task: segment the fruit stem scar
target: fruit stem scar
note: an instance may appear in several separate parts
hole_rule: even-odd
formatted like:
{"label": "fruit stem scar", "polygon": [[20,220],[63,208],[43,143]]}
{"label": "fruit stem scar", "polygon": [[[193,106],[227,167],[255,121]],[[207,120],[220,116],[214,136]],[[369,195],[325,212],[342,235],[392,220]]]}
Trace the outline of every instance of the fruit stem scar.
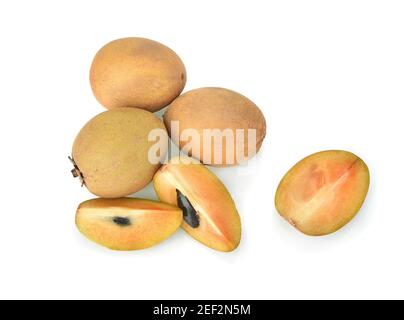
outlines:
{"label": "fruit stem scar", "polygon": [[297,227],[297,223],[295,222],[296,221],[291,218],[290,218],[288,219],[287,219],[290,224],[294,227],[296,228]]}
{"label": "fruit stem scar", "polygon": [[68,156],[69,159],[72,163],[74,167],[71,171],[72,174],[74,178],[75,178],[79,177],[81,184],[82,187],[83,185],[84,187],[85,183],[84,177],[79,168],[72,157]]}
{"label": "fruit stem scar", "polygon": [[180,209],[182,209],[185,222],[191,226],[193,228],[198,228],[200,224],[200,220],[199,216],[197,212],[190,202],[188,198],[184,195],[177,189],[176,188],[177,196],[177,202]]}
{"label": "fruit stem scar", "polygon": [[130,219],[126,217],[122,217],[116,216],[117,217],[113,217],[112,220],[116,225],[123,227],[131,226],[131,221]]}

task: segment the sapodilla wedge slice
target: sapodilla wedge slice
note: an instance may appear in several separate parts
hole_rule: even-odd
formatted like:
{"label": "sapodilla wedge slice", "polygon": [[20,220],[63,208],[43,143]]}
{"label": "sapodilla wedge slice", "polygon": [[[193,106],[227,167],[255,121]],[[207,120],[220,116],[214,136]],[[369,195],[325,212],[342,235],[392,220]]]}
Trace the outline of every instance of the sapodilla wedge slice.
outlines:
{"label": "sapodilla wedge slice", "polygon": [[239,215],[234,202],[230,194],[222,182],[208,169],[204,165],[193,159],[184,157],[178,157],[173,159],[167,164],[160,168],[154,177],[154,187],[160,200],[167,203],[182,207],[184,214],[184,220],[182,224],[183,229],[194,238],[203,244],[211,248],[219,251],[228,252],[235,250],[239,245],[241,237],[241,224]]}

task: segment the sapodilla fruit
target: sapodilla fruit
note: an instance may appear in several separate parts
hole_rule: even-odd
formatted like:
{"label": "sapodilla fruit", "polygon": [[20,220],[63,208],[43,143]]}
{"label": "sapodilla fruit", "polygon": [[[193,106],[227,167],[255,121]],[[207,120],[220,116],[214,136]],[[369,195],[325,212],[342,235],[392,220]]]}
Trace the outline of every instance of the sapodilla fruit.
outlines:
{"label": "sapodilla fruit", "polygon": [[162,44],[152,40],[133,37],[113,41],[104,46],[96,55],[92,63],[90,74],[90,82],[94,95],[101,104],[108,109],[120,107],[135,107],[154,112],[159,110],[166,106],[182,92],[186,82],[186,72],[184,64],[175,52]]}
{"label": "sapodilla fruit", "polygon": [[181,95],[170,104],[164,115],[164,122],[172,140],[185,153],[199,160],[207,165],[222,167],[223,166],[232,166],[244,163],[255,155],[260,149],[266,134],[266,121],[262,112],[251,100],[236,92],[222,88],[201,88],[193,90]]}
{"label": "sapodilla fruit", "polygon": [[130,198],[108,199],[99,198],[86,201],[80,204],[77,210],[76,217],[76,224],[80,232],[85,236],[92,241],[110,249],[124,251],[145,249],[153,246],[163,241],[173,234],[181,225],[183,216],[182,212],[179,208],[164,203],[148,200]]}
{"label": "sapodilla fruit", "polygon": [[233,200],[230,194],[222,182],[209,170],[204,165],[193,159],[182,157],[172,159],[169,163],[164,165],[154,176],[154,188],[160,200],[167,203],[181,207],[184,213],[184,221],[182,224],[183,229],[198,241],[215,250],[226,252],[232,251],[237,248],[240,242],[241,234],[241,225],[240,218]]}
{"label": "sapodilla fruit", "polygon": [[135,108],[117,108],[102,113],[94,117],[81,129],[74,142],[72,152],[72,158],[75,168],[72,172],[75,176],[79,176],[85,186],[95,195],[106,198],[117,198],[126,196],[138,191],[147,185],[152,179],[154,174],[161,165],[161,161],[166,155],[168,144],[168,136],[162,121],[153,114],[147,111]]}
{"label": "sapodilla fruit", "polygon": [[316,236],[326,235],[335,232],[351,221],[360,209],[366,197],[369,188],[370,178],[369,169],[363,160],[351,152],[335,150],[312,154],[299,162],[288,171],[280,183],[276,193],[275,205],[280,215],[288,221],[296,228],[307,235]]}

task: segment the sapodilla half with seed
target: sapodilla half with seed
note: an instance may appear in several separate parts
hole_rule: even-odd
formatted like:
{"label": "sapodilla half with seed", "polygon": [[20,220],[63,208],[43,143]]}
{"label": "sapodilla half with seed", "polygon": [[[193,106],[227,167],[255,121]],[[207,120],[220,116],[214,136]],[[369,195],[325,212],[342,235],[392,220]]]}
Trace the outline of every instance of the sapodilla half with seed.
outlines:
{"label": "sapodilla half with seed", "polygon": [[173,159],[159,170],[154,177],[154,188],[160,200],[167,203],[182,207],[184,214],[184,221],[182,224],[183,229],[193,237],[200,242],[211,248],[219,251],[228,252],[235,250],[239,245],[241,237],[241,224],[239,215],[234,202],[230,194],[222,182],[208,169],[205,166],[194,159],[183,157]]}
{"label": "sapodilla half with seed", "polygon": [[171,138],[182,151],[190,156],[198,159],[205,164],[215,166],[233,166],[245,162],[256,154],[260,149],[266,134],[266,121],[262,112],[251,100],[236,92],[222,88],[200,88],[188,92],[180,96],[171,103],[164,115],[164,122]]}
{"label": "sapodilla half with seed", "polygon": [[120,107],[137,107],[153,112],[157,111],[166,106],[182,92],[186,82],[186,72],[184,64],[175,52],[162,44],[155,41],[143,38],[132,37],[113,41],[104,46],[96,55],[92,63],[90,74],[91,87],[96,98],[103,106],[109,109]]}
{"label": "sapodilla half with seed", "polygon": [[99,198],[86,201],[80,204],[77,210],[76,217],[76,224],[80,232],[85,236],[92,241],[110,249],[124,251],[145,249],[153,246],[163,241],[173,234],[181,226],[183,214],[181,210],[177,207],[163,203],[149,200],[130,198],[108,199]]}
{"label": "sapodilla half with seed", "polygon": [[[134,108],[117,108],[102,113],[94,117],[81,129],[74,142],[71,156],[75,166],[73,173],[80,178],[89,191],[98,196],[108,198],[117,198],[126,196],[138,191],[147,185],[152,179],[154,174],[161,165],[161,161],[166,155],[168,144],[168,136],[162,121],[153,114],[145,110]],[[157,137],[154,142],[153,136]]]}
{"label": "sapodilla half with seed", "polygon": [[339,150],[332,150],[312,154],[299,162],[288,171],[280,183],[276,193],[275,205],[279,213],[296,228],[307,235],[316,236],[326,235],[337,231],[351,221],[360,209],[366,197],[369,188],[370,178],[369,169],[363,160],[351,152]]}

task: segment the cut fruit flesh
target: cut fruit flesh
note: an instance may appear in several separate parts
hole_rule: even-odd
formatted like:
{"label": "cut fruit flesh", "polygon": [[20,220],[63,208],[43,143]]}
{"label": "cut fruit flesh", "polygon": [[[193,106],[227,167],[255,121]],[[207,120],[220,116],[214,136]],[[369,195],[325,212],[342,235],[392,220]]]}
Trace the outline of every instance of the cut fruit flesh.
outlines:
{"label": "cut fruit flesh", "polygon": [[162,203],[148,200],[128,198],[112,199],[102,199],[100,198],[87,201],[82,203],[77,210],[76,219],[76,224],[81,233],[91,240],[103,246],[116,250],[135,250],[148,248],[159,243],[167,238],[177,230],[182,222],[182,212],[179,208]]}
{"label": "cut fruit flesh", "polygon": [[369,186],[369,171],[365,163],[355,155],[346,151],[324,151],[310,156],[297,163],[283,178],[276,193],[275,204],[279,213],[294,226],[305,234],[317,236],[325,235],[336,231],[345,225],[354,217],[361,207],[365,199]]}
{"label": "cut fruit flesh", "polygon": [[177,190],[187,199],[194,209],[199,220],[195,228],[185,220],[182,225],[184,230],[197,240],[213,249],[227,252],[236,249],[239,244],[241,236],[241,225],[239,216],[233,200],[226,188],[221,181],[202,164],[194,162],[190,164],[177,163],[178,159],[174,159],[169,163],[162,167],[157,173],[154,178],[154,184],[156,192],[161,201],[174,205],[178,205],[178,195]]}

